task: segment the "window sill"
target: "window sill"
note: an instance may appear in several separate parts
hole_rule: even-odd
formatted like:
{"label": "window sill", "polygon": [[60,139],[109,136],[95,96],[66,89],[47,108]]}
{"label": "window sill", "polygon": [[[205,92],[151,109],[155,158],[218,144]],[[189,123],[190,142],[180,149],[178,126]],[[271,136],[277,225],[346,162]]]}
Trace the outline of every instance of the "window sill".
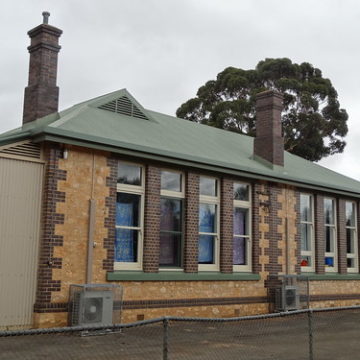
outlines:
{"label": "window sill", "polygon": [[138,271],[116,271],[112,272],[107,272],[107,280],[110,281],[255,281],[260,280],[260,275],[251,273],[236,273],[228,274],[217,272],[210,272],[188,273],[168,271],[161,271],[158,273],[146,273]]}
{"label": "window sill", "polygon": [[311,281],[334,280],[360,280],[360,274],[356,273],[341,274],[335,273],[320,274],[308,273],[302,273],[301,275],[304,279],[307,278]]}

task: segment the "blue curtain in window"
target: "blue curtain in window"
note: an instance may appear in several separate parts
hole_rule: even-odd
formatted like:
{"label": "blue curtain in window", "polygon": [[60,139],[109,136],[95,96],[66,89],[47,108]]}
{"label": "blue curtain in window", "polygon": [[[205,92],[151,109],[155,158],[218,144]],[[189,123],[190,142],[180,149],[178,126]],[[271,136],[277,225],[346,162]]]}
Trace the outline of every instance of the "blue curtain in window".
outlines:
{"label": "blue curtain in window", "polygon": [[210,235],[200,235],[199,238],[199,263],[207,264],[211,264],[214,263],[214,236]]}
{"label": "blue curtain in window", "polygon": [[[205,204],[200,204],[199,213],[199,232],[215,233],[215,222],[216,216],[215,209],[215,205]],[[214,235],[199,235],[199,255],[198,259],[199,263],[210,264],[214,263]]]}
{"label": "blue curtain in window", "polygon": [[[245,265],[246,243],[246,239],[241,237],[234,237],[233,244],[233,265]],[[234,211],[234,234],[239,235],[246,235],[246,210],[241,209],[237,207]]]}
{"label": "blue curtain in window", "polygon": [[[120,262],[134,262],[135,260],[136,254],[134,254],[134,248],[133,243],[134,235],[135,231],[126,229],[116,229],[115,254],[115,261]],[[133,226],[133,203],[125,203],[117,202],[116,211],[116,224],[124,226]]]}

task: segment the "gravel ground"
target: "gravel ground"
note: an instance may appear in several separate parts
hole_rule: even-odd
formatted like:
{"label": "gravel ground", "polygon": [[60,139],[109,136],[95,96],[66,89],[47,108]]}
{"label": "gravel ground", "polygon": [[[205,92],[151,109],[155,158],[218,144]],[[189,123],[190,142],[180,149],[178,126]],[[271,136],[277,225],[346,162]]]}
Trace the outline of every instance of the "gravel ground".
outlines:
{"label": "gravel ground", "polygon": [[[253,320],[221,323],[213,321],[205,322],[171,321],[169,325],[168,360],[210,360],[214,359],[235,360],[309,360],[309,323],[307,314],[269,319]],[[44,359],[55,360],[93,360],[97,359],[158,360],[162,359],[163,343],[163,328],[161,323],[133,328],[125,329],[119,333],[102,335],[84,336],[77,334],[54,334],[10,337],[0,337],[0,360],[40,360]],[[331,360],[360,359],[360,311],[347,310],[319,313],[313,313],[313,340],[314,360]]]}

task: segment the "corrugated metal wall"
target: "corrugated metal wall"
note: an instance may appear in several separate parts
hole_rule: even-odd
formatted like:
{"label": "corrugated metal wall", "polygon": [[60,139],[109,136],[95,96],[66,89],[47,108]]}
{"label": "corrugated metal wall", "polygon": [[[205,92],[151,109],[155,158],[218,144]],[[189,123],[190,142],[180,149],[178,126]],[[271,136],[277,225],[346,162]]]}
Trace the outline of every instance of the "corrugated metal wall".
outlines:
{"label": "corrugated metal wall", "polygon": [[41,204],[41,196],[43,176],[43,164],[34,162],[9,159],[0,157],[0,328],[11,326],[31,326],[36,287],[36,278],[38,258],[39,236]]}

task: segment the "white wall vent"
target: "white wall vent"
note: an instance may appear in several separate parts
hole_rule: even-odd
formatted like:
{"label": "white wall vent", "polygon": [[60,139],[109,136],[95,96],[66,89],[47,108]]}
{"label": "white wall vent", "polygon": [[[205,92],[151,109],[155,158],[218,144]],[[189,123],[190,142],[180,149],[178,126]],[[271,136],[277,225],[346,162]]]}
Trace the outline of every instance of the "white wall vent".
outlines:
{"label": "white wall vent", "polygon": [[18,157],[24,157],[36,159],[41,159],[41,146],[28,140],[24,141],[13,144],[6,145],[0,147],[0,154],[12,155]]}
{"label": "white wall vent", "polygon": [[126,96],[123,96],[119,98],[107,103],[100,106],[97,108],[125,115],[142,119],[149,120],[149,119],[137,106],[132,103],[130,99]]}

